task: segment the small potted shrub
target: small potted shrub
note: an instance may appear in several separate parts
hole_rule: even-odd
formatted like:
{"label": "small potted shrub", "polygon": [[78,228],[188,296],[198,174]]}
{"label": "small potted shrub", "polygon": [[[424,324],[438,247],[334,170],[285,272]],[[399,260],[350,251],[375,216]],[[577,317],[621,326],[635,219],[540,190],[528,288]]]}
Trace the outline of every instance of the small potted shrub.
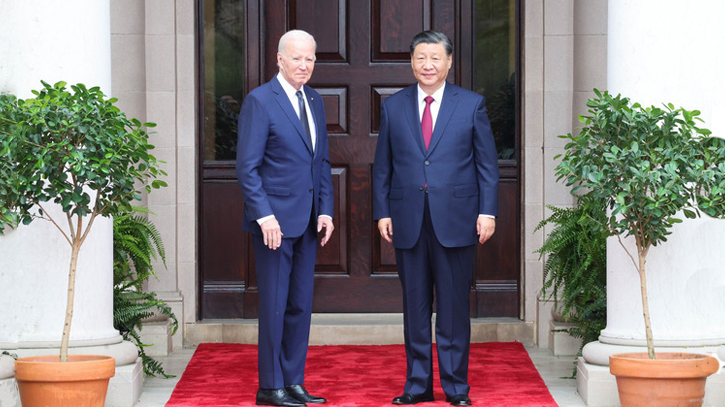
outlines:
{"label": "small potted shrub", "polygon": [[[594,89],[595,97],[588,100],[589,115],[579,116],[583,126],[579,136],[560,136],[570,140],[556,170],[558,178],[571,187],[573,194],[582,189],[605,204],[610,212],[600,227],[617,237],[639,275],[647,348],[647,354],[619,354],[610,356],[610,371],[616,376],[622,405],[697,406],[702,404],[706,377],[720,369],[716,358],[693,354],[655,352],[647,297],[646,260],[650,248],[665,243],[674,224],[703,215],[725,218],[725,140],[712,136],[709,130],[698,127],[700,111],[690,111],[667,104],[662,107],[643,107],[620,95],[614,96]],[[661,389],[639,391],[636,385],[625,384],[626,379],[634,377],[641,383],[648,371],[669,380]],[[674,401],[681,404],[667,404],[684,382],[695,384],[695,393],[686,397],[690,402]],[[677,370],[684,370],[683,364],[695,366],[687,379],[677,379],[674,372],[667,370],[666,365],[675,365]],[[661,397],[643,404],[633,400],[638,394]],[[626,236],[633,240],[637,251],[632,253],[623,240]],[[634,372],[627,372],[628,366],[633,366]]]}
{"label": "small potted shrub", "polygon": [[[114,358],[67,355],[73,311],[76,270],[79,252],[95,220],[100,216],[111,216],[134,201],[141,199],[139,188],[149,190],[167,185],[157,177],[165,174],[154,156],[149,153],[153,148],[144,129],[155,125],[128,118],[115,106],[116,98],[107,99],[98,87],[87,88],[83,83],[71,86],[69,91],[63,81],[52,85],[42,82],[43,88],[33,92],[35,97],[22,100],[8,94],[0,95],[0,233],[20,225],[26,225],[39,218],[51,221],[68,243],[71,254],[68,277],[68,298],[59,356],[20,358],[16,363],[16,374],[23,406],[32,407],[37,402],[55,406],[86,405],[103,405],[109,379],[115,372]],[[103,395],[95,395],[88,391],[82,391],[94,401],[69,400],[69,388],[51,390],[52,394],[62,397],[65,401],[40,401],[48,384],[32,384],[31,379],[43,380],[52,371],[62,372],[58,383],[76,380],[73,371],[87,372],[91,364],[99,365],[100,373],[90,374],[95,387]],[[51,204],[62,208],[63,219],[54,219],[47,209]],[[27,369],[38,366],[45,371],[38,373]],[[59,225],[68,225],[67,231]]]}

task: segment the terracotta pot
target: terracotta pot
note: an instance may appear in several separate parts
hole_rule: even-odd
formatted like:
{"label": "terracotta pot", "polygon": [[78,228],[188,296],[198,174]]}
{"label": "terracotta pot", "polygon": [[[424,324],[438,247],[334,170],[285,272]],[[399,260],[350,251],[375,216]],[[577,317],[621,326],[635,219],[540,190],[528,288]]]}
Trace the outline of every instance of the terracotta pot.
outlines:
{"label": "terracotta pot", "polygon": [[610,355],[610,372],[616,377],[621,407],[702,407],[705,391],[705,385],[707,377],[718,371],[720,366],[718,360],[712,357],[700,354],[656,352],[657,359],[651,360],[646,353],[627,353]]}
{"label": "terracotta pot", "polygon": [[58,355],[19,358],[15,363],[16,370],[15,375],[19,390],[22,407],[52,406],[57,407],[76,407],[81,406],[96,407],[103,407],[107,393],[109,380],[115,373],[115,359],[109,356],[87,355],[69,355],[68,362],[60,363]]}

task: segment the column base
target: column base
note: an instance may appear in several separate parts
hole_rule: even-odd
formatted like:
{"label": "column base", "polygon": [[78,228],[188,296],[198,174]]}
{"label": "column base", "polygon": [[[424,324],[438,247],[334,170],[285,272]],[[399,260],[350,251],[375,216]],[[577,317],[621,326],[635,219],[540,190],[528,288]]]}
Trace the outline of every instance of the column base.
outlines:
{"label": "column base", "polygon": [[116,366],[115,376],[110,379],[105,405],[105,407],[133,407],[139,399],[142,393],[144,380],[143,369],[141,358],[137,358],[135,362],[131,364],[120,366]]}
{"label": "column base", "polygon": [[549,338],[550,340],[550,327],[549,323],[552,319],[552,311],[554,307],[554,301],[550,299],[545,299],[544,295],[540,293],[537,297],[536,318],[536,333],[535,342],[539,348],[550,348]]}
{"label": "column base", "polygon": [[168,292],[156,291],[158,298],[166,303],[171,309],[179,322],[179,326],[177,332],[171,338],[172,347],[168,350],[177,349],[182,349],[184,345],[184,338],[186,334],[184,331],[186,327],[184,323],[184,296],[178,291],[174,291]]}
{"label": "column base", "polygon": [[165,317],[157,319],[142,322],[144,323],[140,333],[141,342],[151,346],[145,347],[145,354],[152,357],[161,356],[167,356],[172,351],[173,347],[171,331],[171,320]]}
{"label": "column base", "polygon": [[576,377],[577,383],[577,391],[587,407],[612,407],[620,405],[616,384],[616,379],[609,371],[609,367],[596,365],[587,363],[583,357],[578,357]]}
{"label": "column base", "polygon": [[556,356],[572,356],[577,355],[582,342],[582,338],[576,338],[568,334],[568,330],[576,325],[574,324],[551,320],[549,324],[548,345],[549,350]]}
{"label": "column base", "polygon": [[15,379],[14,378],[14,358],[7,356],[0,356],[0,406],[15,407],[21,407]]}
{"label": "column base", "polygon": [[[613,407],[620,406],[615,377],[609,371],[609,355],[614,353],[635,352],[647,352],[645,347],[610,345],[599,342],[591,342],[584,347],[583,356],[578,359],[577,370],[577,390],[585,403],[589,407]],[[719,372],[709,377],[707,381],[705,397],[703,407],[710,407],[725,406],[725,370],[721,369]],[[719,350],[715,347],[677,348],[656,347],[656,351],[667,352],[679,352],[700,353],[712,356]]]}

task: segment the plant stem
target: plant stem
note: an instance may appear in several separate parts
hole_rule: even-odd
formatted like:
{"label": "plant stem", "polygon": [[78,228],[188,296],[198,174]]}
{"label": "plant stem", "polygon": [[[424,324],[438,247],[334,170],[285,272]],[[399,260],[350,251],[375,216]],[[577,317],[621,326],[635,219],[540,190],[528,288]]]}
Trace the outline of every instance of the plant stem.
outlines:
{"label": "plant stem", "polygon": [[69,267],[66,314],[63,330],[60,351],[60,362],[67,362],[68,358],[69,337],[73,313],[74,296],[77,264],[78,256],[82,242],[83,241],[75,241],[72,245],[72,249],[70,263]]}
{"label": "plant stem", "polygon": [[646,335],[646,339],[648,354],[650,359],[656,359],[653,340],[648,302],[646,278],[645,266],[646,260],[646,253],[639,253],[639,267],[638,272],[640,277],[641,291],[641,295]]}

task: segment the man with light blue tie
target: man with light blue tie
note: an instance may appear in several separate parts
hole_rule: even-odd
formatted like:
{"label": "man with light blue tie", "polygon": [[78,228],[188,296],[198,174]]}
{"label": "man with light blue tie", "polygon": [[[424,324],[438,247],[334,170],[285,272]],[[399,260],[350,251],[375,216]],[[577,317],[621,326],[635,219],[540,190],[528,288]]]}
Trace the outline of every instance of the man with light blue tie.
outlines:
{"label": "man with light blue tie", "polygon": [[404,89],[383,101],[373,172],[373,198],[374,214],[382,238],[394,245],[399,276],[403,290],[404,334],[407,363],[407,376],[403,395],[393,398],[392,403],[404,405],[433,401],[433,382],[431,320],[434,297],[436,304],[436,339],[441,384],[448,402],[455,406],[471,405],[467,376],[470,341],[469,301],[476,246],[485,242],[493,235],[498,208],[498,166],[496,149],[483,97],[445,81],[452,64],[452,43],[445,34],[434,31],[424,31],[415,36],[410,47],[412,69],[418,83]]}
{"label": "man with light blue tie", "polygon": [[258,355],[259,387],[256,398],[256,405],[300,407],[310,403],[325,403],[325,398],[310,395],[304,386],[304,374],[310,327],[317,239],[317,234],[325,230],[321,240],[322,247],[328,242],[334,228],[332,219],[334,206],[325,113],[321,96],[307,85],[314,68],[316,44],[312,35],[300,30],[293,30],[284,34],[279,41],[277,58],[279,73],[269,82],[255,89],[245,97],[239,117],[237,163],[236,170],[244,201],[243,230],[251,233],[255,253],[256,273],[259,292],[259,324]]}

